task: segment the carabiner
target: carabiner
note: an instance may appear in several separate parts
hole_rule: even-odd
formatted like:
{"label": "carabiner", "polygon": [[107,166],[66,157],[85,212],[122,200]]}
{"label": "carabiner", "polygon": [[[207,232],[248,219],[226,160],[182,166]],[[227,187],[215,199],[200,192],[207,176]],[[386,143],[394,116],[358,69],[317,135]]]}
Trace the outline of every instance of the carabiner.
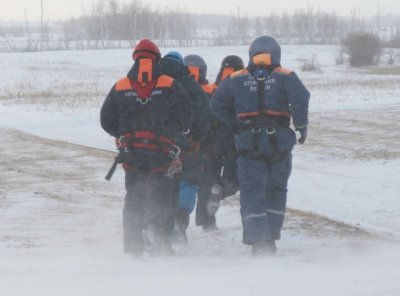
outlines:
{"label": "carabiner", "polygon": [[179,159],[179,154],[180,156],[181,151],[180,147],[176,145],[174,145],[170,146],[176,150],[170,149],[169,154],[172,159]]}

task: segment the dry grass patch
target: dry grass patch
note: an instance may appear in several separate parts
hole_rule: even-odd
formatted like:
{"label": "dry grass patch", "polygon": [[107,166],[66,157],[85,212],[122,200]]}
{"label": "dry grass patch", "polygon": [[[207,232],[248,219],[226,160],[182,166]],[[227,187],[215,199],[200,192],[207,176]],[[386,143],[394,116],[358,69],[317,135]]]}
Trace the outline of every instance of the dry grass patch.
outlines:
{"label": "dry grass patch", "polygon": [[400,105],[393,105],[387,108],[382,107],[375,109],[365,109],[327,112],[310,114],[310,128],[309,138],[307,142],[307,150],[310,149],[315,153],[323,157],[346,159],[371,160],[375,159],[386,160],[400,158],[400,124],[396,119],[397,115],[400,111]]}
{"label": "dry grass patch", "polygon": [[370,67],[363,69],[365,74],[378,75],[400,75],[400,66],[390,66],[392,67],[386,66],[388,67]]}

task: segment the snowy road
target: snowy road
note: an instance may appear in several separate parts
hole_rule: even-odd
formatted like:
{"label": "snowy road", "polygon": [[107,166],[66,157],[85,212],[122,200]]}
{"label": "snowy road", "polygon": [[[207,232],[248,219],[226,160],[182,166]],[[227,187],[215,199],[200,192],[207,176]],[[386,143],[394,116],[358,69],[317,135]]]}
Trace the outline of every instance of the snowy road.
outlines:
{"label": "snowy road", "polygon": [[[0,243],[13,248],[33,248],[69,246],[87,247],[114,246],[119,248],[121,235],[121,212],[124,194],[122,169],[119,169],[111,182],[104,181],[102,176],[106,173],[113,156],[112,152],[40,138],[14,130],[2,130],[0,132],[3,141],[0,147],[2,157],[1,186],[1,216],[8,227],[3,230]],[[221,213],[221,227],[229,229],[226,237],[220,233],[215,236],[211,234],[204,234],[193,226],[193,250],[183,252],[190,256],[192,251],[199,255],[212,255],[212,253],[232,249],[232,255],[249,251],[240,245],[240,220],[238,210],[238,197],[234,196],[224,202],[225,213]],[[288,216],[285,229],[291,236],[295,235],[316,238],[326,235],[333,235],[343,239],[342,243],[348,244],[357,243],[374,235],[360,229],[315,215],[311,215],[304,212],[292,210]],[[198,246],[210,244],[209,239],[221,241],[214,248]],[[25,153],[29,146],[29,154]]]}
{"label": "snowy road", "polygon": [[[121,215],[123,196],[122,172],[119,168],[111,183],[107,183],[103,178],[112,158],[112,152],[41,138],[10,129],[0,129],[1,142],[0,203],[1,230],[0,235],[0,291],[8,291],[4,295],[132,295],[161,295],[242,295],[250,291],[252,295],[264,295],[269,288],[273,295],[356,295],[399,295],[400,288],[398,284],[400,260],[395,244],[377,233],[370,233],[354,227],[318,216],[299,211],[290,211],[285,223],[283,239],[279,244],[280,254],[275,258],[255,260],[248,257],[249,249],[241,244],[241,230],[237,197],[232,197],[224,202],[218,215],[221,230],[213,233],[203,233],[192,224],[189,229],[190,245],[186,248],[179,248],[177,257],[148,259],[143,262],[134,262],[123,254],[121,248]],[[156,279],[160,281],[157,285],[150,285]],[[375,268],[379,262],[380,269]]]}

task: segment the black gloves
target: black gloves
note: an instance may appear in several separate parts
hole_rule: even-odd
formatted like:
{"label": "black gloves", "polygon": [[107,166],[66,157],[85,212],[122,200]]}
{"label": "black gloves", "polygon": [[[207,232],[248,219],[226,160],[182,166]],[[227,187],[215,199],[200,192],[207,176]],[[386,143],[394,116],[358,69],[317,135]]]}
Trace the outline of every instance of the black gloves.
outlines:
{"label": "black gloves", "polygon": [[304,127],[294,129],[300,133],[300,138],[298,138],[298,142],[301,144],[304,144],[306,140],[307,136],[307,128],[306,126]]}

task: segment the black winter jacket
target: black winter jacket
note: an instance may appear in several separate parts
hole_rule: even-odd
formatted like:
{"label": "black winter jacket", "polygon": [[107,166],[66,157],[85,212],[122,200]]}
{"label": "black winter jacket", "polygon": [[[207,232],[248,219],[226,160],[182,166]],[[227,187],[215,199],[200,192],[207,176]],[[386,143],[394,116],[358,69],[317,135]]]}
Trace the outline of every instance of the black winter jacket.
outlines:
{"label": "black winter jacket", "polygon": [[128,75],[117,82],[112,88],[106,98],[101,109],[100,116],[101,125],[106,132],[115,137],[119,137],[127,133],[132,133],[133,131],[148,130],[173,138],[178,133],[185,131],[190,127],[191,121],[191,113],[190,108],[191,100],[188,94],[175,80],[168,76],[162,75],[157,64],[153,65],[151,69],[151,73],[146,73],[146,78],[151,77],[150,81],[154,82],[154,87],[147,98],[140,98],[138,92],[133,87],[132,81],[137,81],[143,78],[143,72],[140,68],[139,62],[135,62]]}
{"label": "black winter jacket", "polygon": [[160,61],[160,68],[162,73],[175,79],[189,94],[191,102],[192,124],[190,128],[193,141],[202,142],[206,137],[212,115],[209,108],[209,96],[204,92],[199,84],[194,80],[186,66],[173,59],[167,58],[162,58]]}

